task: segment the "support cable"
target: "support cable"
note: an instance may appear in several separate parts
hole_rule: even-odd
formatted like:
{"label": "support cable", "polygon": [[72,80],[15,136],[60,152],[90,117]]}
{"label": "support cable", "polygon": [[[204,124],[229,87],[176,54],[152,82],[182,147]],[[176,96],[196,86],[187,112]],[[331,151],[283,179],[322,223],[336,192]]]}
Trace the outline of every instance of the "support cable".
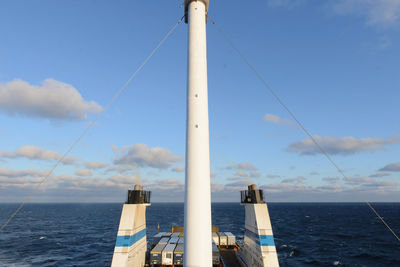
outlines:
{"label": "support cable", "polygon": [[245,63],[254,73],[264,86],[287,112],[298,125],[311,140],[318,149],[337,170],[342,176],[351,186],[353,189],[359,196],[368,206],[387,228],[393,235],[398,241],[400,241],[399,237],[383,218],[375,209],[371,204],[364,196],[355,186],[354,182],[344,174],[344,173],[328,154],[325,150],[316,140],[305,127],[297,118],[294,114],[269,85],[241,52],[234,44],[231,40],[217,24],[207,15],[210,20],[217,30],[224,38],[229,44],[238,54]]}
{"label": "support cable", "polygon": [[32,197],[39,189],[42,184],[52,175],[54,171],[60,163],[64,161],[67,156],[72,150],[81,140],[86,134],[94,125],[99,118],[101,117],[104,112],[108,110],[111,105],[119,96],[137,74],[145,65],[155,53],[174,31],[180,23],[181,23],[185,16],[183,16],[168,32],[142,63],[124,84],[120,88],[114,95],[104,108],[98,115],[85,129],[82,133],[71,145],[68,149],[63,155],[55,164],[50,170],[44,178],[38,183],[34,189],[23,201],[16,210],[0,228],[0,234],[4,229],[23,207]]}

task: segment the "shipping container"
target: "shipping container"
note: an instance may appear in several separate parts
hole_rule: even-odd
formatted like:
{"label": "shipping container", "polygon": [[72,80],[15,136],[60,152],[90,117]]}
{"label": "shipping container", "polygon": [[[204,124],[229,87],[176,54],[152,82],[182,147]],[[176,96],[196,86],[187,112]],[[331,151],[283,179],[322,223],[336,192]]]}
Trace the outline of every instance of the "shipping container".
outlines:
{"label": "shipping container", "polygon": [[162,264],[162,252],[166,245],[167,244],[158,244],[151,250],[150,255],[150,260],[151,264],[155,265],[158,264]]}
{"label": "shipping container", "polygon": [[219,265],[220,263],[220,255],[218,247],[213,242],[212,247],[212,264],[215,265]]}
{"label": "shipping container", "polygon": [[174,259],[173,261],[174,265],[183,265],[184,249],[184,244],[177,244],[177,245],[174,251]]}
{"label": "shipping container", "polygon": [[236,239],[234,235],[230,232],[224,232],[227,237],[227,245],[230,246],[235,246],[236,243]]}
{"label": "shipping container", "polygon": [[179,237],[180,233],[178,232],[176,232],[172,234],[171,237]]}
{"label": "shipping container", "polygon": [[222,232],[218,232],[219,240],[219,246],[227,246],[227,236]]}
{"label": "shipping container", "polygon": [[162,264],[165,265],[172,265],[173,263],[174,249],[175,251],[176,244],[167,244],[162,252]]}
{"label": "shipping container", "polygon": [[157,234],[153,236],[153,244],[158,244],[160,240],[166,232],[161,232],[157,233]]}
{"label": "shipping container", "polygon": [[174,236],[176,237],[172,236],[169,241],[169,243],[176,244],[178,243],[179,237]]}
{"label": "shipping container", "polygon": [[214,243],[218,246],[219,244],[219,237],[217,233],[215,232],[213,232],[212,235],[212,239]]}
{"label": "shipping container", "polygon": [[158,244],[167,244],[168,243],[170,238],[168,237],[164,237],[162,238],[161,238]]}

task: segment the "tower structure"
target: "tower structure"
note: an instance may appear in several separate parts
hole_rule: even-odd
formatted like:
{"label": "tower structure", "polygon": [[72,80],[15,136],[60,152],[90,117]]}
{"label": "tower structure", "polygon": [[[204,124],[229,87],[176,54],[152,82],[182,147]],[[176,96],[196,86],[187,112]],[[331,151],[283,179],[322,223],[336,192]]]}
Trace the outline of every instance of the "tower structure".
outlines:
{"label": "tower structure", "polygon": [[150,201],[151,191],[143,191],[142,186],[136,184],[134,190],[128,190],[128,197],[126,202],[123,206],[113,257],[111,266],[116,267],[145,266],[147,246],[146,227],[146,207],[150,205]]}
{"label": "tower structure", "polygon": [[207,74],[206,35],[206,25],[209,0],[185,0],[185,20],[188,25],[188,62],[187,85],[187,121],[186,154],[185,197],[184,222],[184,230],[185,240],[184,251],[185,255],[184,260],[184,265],[188,267],[212,267],[211,213],[210,167],[209,148],[209,130],[208,107]]}
{"label": "tower structure", "polygon": [[256,185],[253,184],[248,186],[248,190],[241,191],[241,205],[245,205],[245,225],[244,244],[241,248],[240,253],[238,254],[245,266],[266,267],[279,267],[279,263],[276,250],[270,218],[267,205],[264,200],[263,190],[257,189]]}

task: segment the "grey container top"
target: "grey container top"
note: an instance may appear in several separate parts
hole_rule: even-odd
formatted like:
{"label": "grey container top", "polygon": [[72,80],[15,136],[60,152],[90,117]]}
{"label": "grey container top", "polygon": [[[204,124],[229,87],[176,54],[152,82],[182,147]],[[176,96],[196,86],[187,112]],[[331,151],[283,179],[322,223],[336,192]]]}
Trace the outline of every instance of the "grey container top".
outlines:
{"label": "grey container top", "polygon": [[163,253],[162,252],[166,246],[166,244],[157,244],[152,250],[150,253],[151,254],[155,254],[153,253],[159,254]]}
{"label": "grey container top", "polygon": [[163,237],[159,242],[159,244],[167,244],[170,238],[168,237]]}
{"label": "grey container top", "polygon": [[174,244],[178,243],[179,237],[174,236],[173,235],[169,241],[169,243],[174,243]]}
{"label": "grey container top", "polygon": [[174,253],[184,253],[184,244],[177,244],[176,249],[175,247]]}
{"label": "grey container top", "polygon": [[163,237],[166,233],[167,232],[161,232],[157,233],[157,234],[152,237],[154,238],[159,238]]}
{"label": "grey container top", "polygon": [[177,244],[170,244],[166,245],[163,251],[162,251],[163,253],[174,252],[176,245]]}

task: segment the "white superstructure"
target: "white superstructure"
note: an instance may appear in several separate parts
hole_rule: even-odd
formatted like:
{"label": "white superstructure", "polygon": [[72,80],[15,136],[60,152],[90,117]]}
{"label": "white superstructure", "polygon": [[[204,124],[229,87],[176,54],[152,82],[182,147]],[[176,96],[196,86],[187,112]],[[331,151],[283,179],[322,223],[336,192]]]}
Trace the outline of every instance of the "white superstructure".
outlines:
{"label": "white superstructure", "polygon": [[248,190],[242,191],[242,198],[241,202],[245,207],[245,225],[244,244],[241,248],[239,254],[244,263],[244,266],[265,267],[279,267],[279,263],[272,230],[267,204],[264,202],[262,190],[258,190],[254,184],[249,186]]}
{"label": "white superstructure", "polygon": [[150,192],[146,191],[143,191],[141,186],[136,185],[134,190],[128,190],[128,201],[123,206],[114,252],[111,266],[114,267],[137,266],[144,266],[146,258],[147,245],[146,234],[146,207],[150,205]]}

